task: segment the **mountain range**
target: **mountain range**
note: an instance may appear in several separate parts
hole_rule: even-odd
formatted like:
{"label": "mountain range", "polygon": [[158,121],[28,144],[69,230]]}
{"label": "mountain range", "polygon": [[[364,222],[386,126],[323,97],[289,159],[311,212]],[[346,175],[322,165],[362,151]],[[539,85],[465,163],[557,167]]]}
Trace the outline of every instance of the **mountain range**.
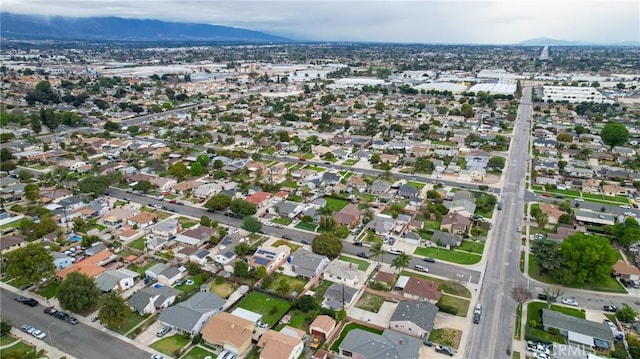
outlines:
{"label": "mountain range", "polygon": [[32,15],[23,15],[0,12],[1,35],[3,39],[28,40],[70,40],[93,41],[200,41],[223,42],[288,42],[289,39],[262,32],[224,26],[204,24],[169,22],[157,20],[141,19],[128,19],[113,17],[91,17],[83,18],[61,17],[57,16],[51,17]]}
{"label": "mountain range", "polygon": [[592,42],[572,41],[562,40],[547,38],[535,38],[520,42],[515,45],[524,46],[640,46],[640,41],[633,41],[610,43],[596,43]]}

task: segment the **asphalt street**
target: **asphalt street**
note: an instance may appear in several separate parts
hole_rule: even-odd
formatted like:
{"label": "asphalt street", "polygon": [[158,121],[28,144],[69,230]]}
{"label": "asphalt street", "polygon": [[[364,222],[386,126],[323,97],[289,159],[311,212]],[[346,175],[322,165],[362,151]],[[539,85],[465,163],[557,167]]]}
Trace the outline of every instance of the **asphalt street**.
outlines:
{"label": "asphalt street", "polygon": [[[144,205],[159,206],[165,206],[179,214],[199,218],[203,215],[206,215],[222,224],[240,228],[242,225],[242,220],[225,216],[221,213],[217,212],[212,213],[200,208],[187,205],[179,205],[157,200],[152,197],[139,195],[114,188],[109,188],[109,195],[112,197],[127,200],[131,200]],[[480,277],[480,272],[462,267],[441,262],[426,264],[420,257],[413,257],[410,266],[412,268],[418,264],[428,267],[431,274],[463,282],[479,283]],[[276,237],[281,237],[286,234],[295,241],[300,242],[304,240],[310,243],[316,235],[305,231],[286,228],[279,228],[263,226],[263,231],[267,234]],[[343,241],[343,253],[355,255],[360,252],[367,251],[368,247],[359,247],[348,241]],[[385,253],[382,259],[384,263],[391,263],[395,256]]]}
{"label": "asphalt street", "polygon": [[[16,294],[5,290],[0,290],[0,304],[2,320],[8,321],[14,326],[18,328],[26,324],[30,325],[45,332],[47,336],[44,340],[51,345],[77,358],[134,359],[148,359],[151,354],[121,340],[105,331],[101,331],[82,323],[72,325],[44,313],[42,304],[33,308],[15,301]],[[33,337],[34,342],[39,340]]]}

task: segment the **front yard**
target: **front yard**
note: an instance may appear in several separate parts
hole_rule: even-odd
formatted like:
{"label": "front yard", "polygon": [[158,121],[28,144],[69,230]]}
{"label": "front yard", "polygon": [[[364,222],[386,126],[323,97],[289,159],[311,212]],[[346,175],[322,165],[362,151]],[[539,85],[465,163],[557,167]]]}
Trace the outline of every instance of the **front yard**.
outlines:
{"label": "front yard", "polygon": [[438,289],[444,293],[452,295],[471,299],[471,294],[470,290],[461,284],[455,282],[433,277],[427,275],[421,274],[406,271],[402,271],[401,275],[409,276],[433,281],[440,284],[439,285]]}
{"label": "front yard", "polygon": [[367,261],[350,257],[348,256],[342,255],[338,258],[342,261],[352,263],[357,265],[358,266],[358,270],[365,271],[367,270],[370,265],[371,264]]}
{"label": "front yard", "polygon": [[[623,286],[614,278],[607,276],[605,280],[601,282],[592,284],[588,283],[581,285],[568,285],[568,287],[573,288],[584,289],[602,292],[621,293],[627,293]],[[531,278],[550,284],[558,284],[549,274],[541,273],[533,254],[529,254],[529,263],[528,272]]]}
{"label": "front yard", "polygon": [[443,294],[437,304],[441,311],[447,313],[455,315],[462,317],[466,317],[467,313],[470,303],[470,301],[456,297],[451,296]]}
{"label": "front yard", "polygon": [[414,254],[427,257],[431,257],[437,259],[449,262],[460,264],[469,265],[478,263],[482,258],[481,256],[476,254],[441,248],[433,247],[419,247],[415,250]]}
{"label": "front yard", "polygon": [[51,299],[57,295],[57,290],[60,284],[60,283],[52,281],[45,286],[47,287],[42,288],[39,294],[47,299]]}
{"label": "front yard", "polygon": [[288,311],[291,305],[287,301],[262,293],[255,291],[253,291],[239,303],[238,307],[258,313],[262,314],[261,322],[272,326],[279,321],[282,316]]}
{"label": "front yard", "polygon": [[378,296],[368,293],[364,293],[360,298],[356,304],[356,307],[368,311],[378,313],[384,301],[383,297]]}
{"label": "front yard", "polygon": [[349,202],[345,200],[329,197],[324,197],[327,203],[327,207],[331,209],[334,213],[336,213],[343,209]]}
{"label": "front yard", "polygon": [[144,251],[146,247],[145,242],[145,237],[141,237],[129,243],[128,244],[129,247],[142,251]]}
{"label": "front yard", "polygon": [[354,159],[348,159],[343,162],[342,165],[347,166],[352,166],[358,162],[360,160]]}
{"label": "front yard", "polygon": [[460,341],[462,335],[462,331],[455,329],[445,328],[440,329],[433,329],[429,334],[429,341],[439,344],[451,347],[455,349],[458,349]]}
{"label": "front yard", "polygon": [[457,249],[463,251],[475,253],[481,255],[482,255],[484,250],[485,244],[484,242],[476,241],[478,242],[463,240],[461,244]]}
{"label": "front yard", "polygon": [[152,348],[157,350],[168,355],[173,355],[179,350],[186,346],[190,341],[190,339],[180,334],[175,334],[175,335],[164,338],[157,341],[150,345]]}
{"label": "front yard", "polygon": [[115,331],[119,333],[124,335],[130,331],[144,321],[147,318],[137,314],[134,312],[130,312],[122,327],[120,328],[115,328]]}
{"label": "front yard", "polygon": [[217,357],[215,353],[198,346],[196,346],[189,350],[185,355],[180,358],[183,359],[202,359],[208,357],[215,358]]}

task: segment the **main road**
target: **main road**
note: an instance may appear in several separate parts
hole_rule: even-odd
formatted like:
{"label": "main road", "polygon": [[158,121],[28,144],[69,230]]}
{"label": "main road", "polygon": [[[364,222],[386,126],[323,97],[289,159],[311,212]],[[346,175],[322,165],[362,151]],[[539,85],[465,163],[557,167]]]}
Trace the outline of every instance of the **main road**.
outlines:
{"label": "main road", "polygon": [[472,324],[465,358],[500,358],[509,357],[514,330],[516,302],[510,296],[510,289],[524,281],[519,268],[521,244],[521,234],[515,229],[522,224],[524,209],[525,176],[528,154],[528,147],[531,112],[531,87],[526,87],[523,92],[522,100],[519,108],[509,152],[509,157],[504,175],[504,183],[501,194],[503,209],[496,213],[486,252],[486,266],[483,274],[482,285],[477,301],[482,305],[482,316],[479,324]]}
{"label": "main road", "polygon": [[26,323],[45,332],[47,336],[44,340],[62,351],[78,358],[148,359],[151,354],[110,334],[106,329],[102,331],[82,323],[72,325],[44,313],[42,305],[32,308],[14,300],[15,294],[3,288],[0,292],[0,304],[2,320],[10,322],[13,326],[19,328]]}
{"label": "main road", "polygon": [[[179,205],[157,200],[153,197],[143,196],[127,192],[113,187],[108,189],[108,195],[114,198],[133,201],[144,205],[148,205],[156,207],[163,206],[176,213],[189,216],[196,218],[206,215],[222,224],[240,228],[242,225],[242,220],[225,216],[219,212],[210,213],[203,209],[188,205]],[[429,268],[430,274],[447,278],[458,281],[468,282],[478,284],[480,279],[480,272],[472,269],[468,269],[463,267],[441,262],[427,264],[419,257],[413,257],[409,268],[413,268],[416,264],[420,264]],[[306,241],[310,243],[316,234],[300,230],[288,228],[279,228],[263,226],[263,231],[267,234],[276,237],[288,236],[293,240],[299,242]],[[347,254],[356,255],[360,252],[367,251],[368,247],[359,247],[348,241],[343,241],[343,252]],[[390,263],[395,256],[387,253],[382,258],[384,263]]]}

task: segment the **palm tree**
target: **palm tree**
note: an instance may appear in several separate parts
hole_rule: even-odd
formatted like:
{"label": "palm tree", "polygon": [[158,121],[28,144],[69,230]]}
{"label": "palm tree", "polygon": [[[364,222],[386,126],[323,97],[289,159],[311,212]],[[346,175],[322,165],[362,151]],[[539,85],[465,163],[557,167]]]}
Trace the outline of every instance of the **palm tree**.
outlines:
{"label": "palm tree", "polygon": [[311,191],[307,185],[303,186],[301,190],[301,194],[304,200],[305,205],[307,202],[307,200],[311,193]]}
{"label": "palm tree", "polygon": [[324,206],[324,207],[319,208],[318,213],[322,216],[323,228],[327,229],[330,225],[331,215],[332,215],[334,211],[329,207],[328,206]]}
{"label": "palm tree", "polygon": [[369,249],[369,252],[371,256],[377,259],[378,263],[378,264],[383,261],[383,253],[384,255],[383,245],[382,241],[377,240],[374,243]]}
{"label": "palm tree", "polygon": [[409,266],[411,260],[411,256],[403,252],[401,252],[392,262],[391,267],[398,269],[399,274],[404,269]]}

